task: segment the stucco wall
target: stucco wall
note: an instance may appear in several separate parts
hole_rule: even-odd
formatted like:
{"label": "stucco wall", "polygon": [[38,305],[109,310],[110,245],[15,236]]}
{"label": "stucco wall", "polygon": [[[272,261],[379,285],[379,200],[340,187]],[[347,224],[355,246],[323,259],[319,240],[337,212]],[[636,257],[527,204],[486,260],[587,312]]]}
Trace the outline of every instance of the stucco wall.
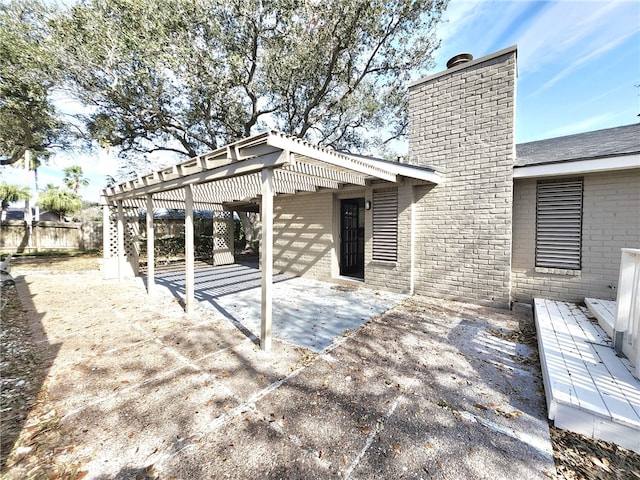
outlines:
{"label": "stucco wall", "polygon": [[618,282],[621,247],[640,248],[640,169],[584,175],[582,246],[582,269],[578,271],[568,271],[545,269],[536,269],[535,264],[536,179],[516,180],[514,190],[513,237],[512,294],[515,301],[529,302],[535,297],[569,301],[583,301],[585,297],[595,297],[603,299],[615,299],[616,292],[608,286]]}
{"label": "stucco wall", "polygon": [[409,114],[410,126],[409,141],[410,163],[429,166],[444,174],[445,182],[434,187],[418,187],[416,208],[415,291],[420,294],[457,299],[508,308],[510,299],[512,207],[516,65],[516,48],[509,48],[461,68],[455,68],[413,84],[409,91]]}

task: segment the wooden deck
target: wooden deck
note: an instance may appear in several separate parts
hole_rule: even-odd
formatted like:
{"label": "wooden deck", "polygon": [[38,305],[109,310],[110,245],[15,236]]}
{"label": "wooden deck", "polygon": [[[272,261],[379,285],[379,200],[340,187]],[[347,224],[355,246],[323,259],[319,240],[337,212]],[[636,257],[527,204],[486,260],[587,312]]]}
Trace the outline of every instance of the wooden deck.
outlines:
{"label": "wooden deck", "polygon": [[590,311],[595,317],[597,319],[600,326],[612,340],[614,334],[615,314],[616,305],[615,301],[590,298],[585,298],[585,303]]}
{"label": "wooden deck", "polygon": [[540,356],[549,417],[557,427],[618,444],[623,447],[640,453],[640,381],[631,374],[632,367],[628,361],[616,355],[611,340],[600,326],[592,322],[581,308],[575,304],[539,299],[534,300]]}

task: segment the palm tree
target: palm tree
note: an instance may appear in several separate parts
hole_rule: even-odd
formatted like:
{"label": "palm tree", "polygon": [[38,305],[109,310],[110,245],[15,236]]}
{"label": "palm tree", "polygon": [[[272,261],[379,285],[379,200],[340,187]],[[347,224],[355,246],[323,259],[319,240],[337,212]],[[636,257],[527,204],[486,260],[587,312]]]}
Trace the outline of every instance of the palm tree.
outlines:
{"label": "palm tree", "polygon": [[63,221],[66,213],[71,213],[79,211],[82,209],[82,198],[72,191],[64,189],[59,189],[52,184],[48,184],[45,190],[40,194],[39,203],[42,208],[48,210],[58,213],[61,222]]}
{"label": "palm tree", "polygon": [[65,174],[64,179],[65,185],[71,189],[76,194],[81,186],[89,186],[89,180],[83,176],[83,172],[82,167],[78,166],[72,166],[64,169]]}
{"label": "palm tree", "polygon": [[[27,169],[29,171],[33,171],[35,189],[31,193],[30,198],[32,198],[36,204],[35,207],[35,220],[39,222],[39,208],[37,204],[39,188],[38,168],[42,165],[42,159],[46,160],[49,156],[49,152],[40,152],[34,153],[29,150],[27,150],[21,159],[17,161],[12,165],[17,168]],[[30,183],[27,178],[27,186],[31,191]],[[29,161],[29,166],[25,165]],[[30,208],[30,206],[26,206],[25,208]]]}
{"label": "palm tree", "polygon": [[16,185],[11,185],[3,181],[0,185],[0,191],[1,211],[0,220],[5,222],[6,218],[7,209],[10,203],[22,200],[28,200],[30,197],[30,192],[28,187],[23,187]]}

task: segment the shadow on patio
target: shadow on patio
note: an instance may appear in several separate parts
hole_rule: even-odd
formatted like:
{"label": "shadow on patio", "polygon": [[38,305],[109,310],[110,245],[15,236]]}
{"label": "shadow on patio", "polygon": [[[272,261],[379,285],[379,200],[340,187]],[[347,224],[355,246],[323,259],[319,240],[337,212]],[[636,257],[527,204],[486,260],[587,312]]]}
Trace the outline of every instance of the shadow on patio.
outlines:
{"label": "shadow on patio", "polygon": [[[347,287],[340,285],[280,273],[274,274],[273,319],[273,330],[275,338],[318,352],[324,350],[346,331],[354,330],[365,322],[389,309],[406,297],[405,295],[373,290],[356,285]],[[195,297],[200,307],[217,311],[229,320],[255,343],[259,343],[261,311],[261,273],[256,264],[237,264],[214,267],[203,262],[196,262],[195,275]],[[183,299],[185,294],[185,282],[184,263],[179,263],[157,267],[156,284],[169,290],[176,298]]]}

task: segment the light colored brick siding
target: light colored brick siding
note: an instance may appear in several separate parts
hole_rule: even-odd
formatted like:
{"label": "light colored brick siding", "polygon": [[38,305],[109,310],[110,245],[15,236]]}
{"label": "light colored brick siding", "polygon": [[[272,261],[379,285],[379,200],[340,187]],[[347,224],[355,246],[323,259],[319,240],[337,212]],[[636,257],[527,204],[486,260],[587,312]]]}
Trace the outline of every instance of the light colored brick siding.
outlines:
{"label": "light colored brick siding", "polygon": [[[340,200],[351,198],[364,198],[371,201],[372,195],[372,188],[358,190],[344,191],[333,193],[276,197],[274,204],[274,270],[317,279],[328,280],[339,276],[338,256],[339,254]],[[396,262],[372,261],[372,210],[365,211],[365,285],[371,288],[410,294],[411,284],[411,201],[414,188],[409,184],[398,186],[398,258]],[[380,187],[389,188],[388,184]]]}
{"label": "light colored brick siding", "polygon": [[516,63],[516,49],[508,49],[475,64],[428,78],[423,82],[414,84],[409,91],[409,117],[410,121],[409,150],[411,163],[433,167],[445,175],[445,182],[434,187],[417,187],[415,260],[416,264],[415,292],[432,296],[449,298],[508,308],[510,299],[512,207]]}
{"label": "light colored brick siding", "polygon": [[332,231],[333,194],[303,195],[275,197],[274,206],[274,271],[291,273],[296,275],[317,278],[326,278],[331,276],[331,267],[332,251],[334,247]]}
{"label": "light colored brick siding", "polygon": [[[411,293],[411,205],[413,190],[412,185],[400,185],[398,189],[398,253],[396,262],[372,261],[373,240],[372,235],[373,227],[372,210],[367,212],[365,226],[365,284],[372,288],[404,293]],[[367,198],[371,198],[370,190]]]}
{"label": "light colored brick siding", "polygon": [[578,302],[587,297],[595,297],[603,299],[615,299],[616,292],[608,287],[618,282],[621,247],[640,248],[640,169],[615,172],[584,175],[582,250],[582,269],[575,274],[550,273],[535,267],[536,179],[515,180],[514,195],[513,228],[514,237],[512,271],[512,294],[515,301],[529,302],[535,297]]}

